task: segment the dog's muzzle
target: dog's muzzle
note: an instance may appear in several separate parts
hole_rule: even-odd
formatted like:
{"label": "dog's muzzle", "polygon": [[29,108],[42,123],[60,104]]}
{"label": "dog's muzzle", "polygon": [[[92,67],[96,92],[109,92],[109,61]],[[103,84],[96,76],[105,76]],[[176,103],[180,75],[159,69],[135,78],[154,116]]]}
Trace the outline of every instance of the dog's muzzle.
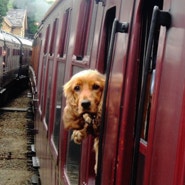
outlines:
{"label": "dog's muzzle", "polygon": [[82,106],[84,110],[86,110],[90,109],[91,103],[89,100],[82,100],[81,105]]}

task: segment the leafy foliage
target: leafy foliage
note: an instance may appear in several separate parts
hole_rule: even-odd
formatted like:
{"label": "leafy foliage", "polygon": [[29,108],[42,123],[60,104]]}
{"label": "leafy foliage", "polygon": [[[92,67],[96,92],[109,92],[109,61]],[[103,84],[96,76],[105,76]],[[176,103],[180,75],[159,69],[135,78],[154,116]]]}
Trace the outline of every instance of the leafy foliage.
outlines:
{"label": "leafy foliage", "polygon": [[8,9],[7,7],[8,1],[6,0],[0,0],[0,28],[2,25],[4,15],[5,16]]}

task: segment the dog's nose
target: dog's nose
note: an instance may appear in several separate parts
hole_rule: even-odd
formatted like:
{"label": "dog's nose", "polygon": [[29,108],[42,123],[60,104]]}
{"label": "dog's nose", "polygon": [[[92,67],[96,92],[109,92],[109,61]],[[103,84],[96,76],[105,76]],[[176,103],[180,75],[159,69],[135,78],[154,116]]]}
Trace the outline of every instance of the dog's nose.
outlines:
{"label": "dog's nose", "polygon": [[81,106],[85,109],[88,109],[90,107],[91,103],[89,100],[84,100],[81,102]]}

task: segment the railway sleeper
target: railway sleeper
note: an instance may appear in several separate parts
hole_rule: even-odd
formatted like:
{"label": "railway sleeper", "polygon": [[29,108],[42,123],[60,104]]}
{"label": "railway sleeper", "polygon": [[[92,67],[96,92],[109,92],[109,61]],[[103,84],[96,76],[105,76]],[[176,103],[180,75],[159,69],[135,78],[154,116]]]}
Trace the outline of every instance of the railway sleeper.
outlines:
{"label": "railway sleeper", "polygon": [[32,157],[32,164],[34,168],[40,168],[40,162],[38,157],[36,156],[34,157]]}
{"label": "railway sleeper", "polygon": [[12,112],[27,112],[28,108],[24,108],[12,107],[1,107],[0,109],[1,111]]}
{"label": "railway sleeper", "polygon": [[34,174],[31,178],[31,183],[34,185],[39,185],[40,184],[39,181],[39,176],[36,174]]}

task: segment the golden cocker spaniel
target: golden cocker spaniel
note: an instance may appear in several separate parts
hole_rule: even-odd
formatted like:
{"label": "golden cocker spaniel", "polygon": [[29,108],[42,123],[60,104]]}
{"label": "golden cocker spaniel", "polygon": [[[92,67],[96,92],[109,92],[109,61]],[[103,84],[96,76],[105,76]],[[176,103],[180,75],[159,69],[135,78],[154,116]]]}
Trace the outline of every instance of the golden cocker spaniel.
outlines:
{"label": "golden cocker spaniel", "polygon": [[64,109],[63,116],[63,121],[65,129],[72,129],[73,131],[71,138],[73,139],[75,143],[80,144],[85,137],[89,134],[91,134],[95,137],[94,142],[94,147],[96,159],[94,170],[95,168],[95,174],[97,171],[98,150],[99,136],[99,132],[101,117],[102,106],[102,102],[105,80],[105,76],[97,71],[89,69],[80,72],[74,75],[64,86],[64,95],[66,98],[66,105]]}

